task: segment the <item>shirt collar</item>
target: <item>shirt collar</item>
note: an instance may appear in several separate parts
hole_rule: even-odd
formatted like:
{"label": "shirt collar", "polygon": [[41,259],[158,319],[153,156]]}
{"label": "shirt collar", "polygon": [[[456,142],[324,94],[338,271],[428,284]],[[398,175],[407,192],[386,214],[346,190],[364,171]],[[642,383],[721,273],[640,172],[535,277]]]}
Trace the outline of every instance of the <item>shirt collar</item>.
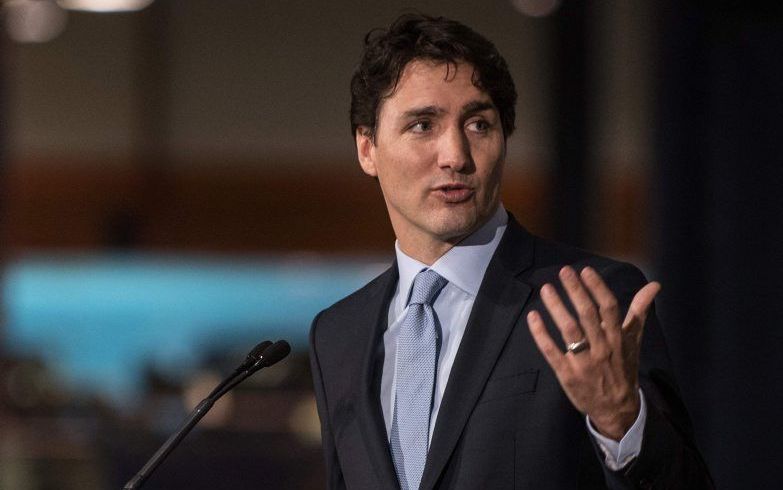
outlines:
{"label": "shirt collar", "polygon": [[[453,247],[436,261],[430,268],[446,279],[452,284],[472,296],[476,296],[485,272],[494,253],[506,229],[508,220],[508,215],[501,203],[493,216],[477,230]],[[399,275],[398,292],[404,294],[402,307],[407,301],[407,296],[415,276],[428,266],[405,254],[399,247],[399,243],[395,242],[396,255]]]}

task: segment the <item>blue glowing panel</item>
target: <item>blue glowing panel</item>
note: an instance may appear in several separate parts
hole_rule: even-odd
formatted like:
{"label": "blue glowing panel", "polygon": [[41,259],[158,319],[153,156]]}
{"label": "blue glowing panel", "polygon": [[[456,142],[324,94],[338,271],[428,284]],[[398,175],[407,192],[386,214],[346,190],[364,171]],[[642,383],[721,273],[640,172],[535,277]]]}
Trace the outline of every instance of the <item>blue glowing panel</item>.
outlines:
{"label": "blue glowing panel", "polygon": [[261,339],[287,338],[295,349],[305,350],[310,322],[317,312],[356,289],[388,267],[388,263],[369,260],[346,260],[336,261],[264,259],[237,260],[195,257],[129,256],[26,257],[7,264],[4,274],[2,298],[5,321],[5,348],[13,354],[42,358],[69,388],[104,395],[115,401],[127,402],[139,393],[144,368],[151,366],[174,375],[196,367],[210,350],[220,346],[231,347],[233,342],[247,342],[247,351]]}

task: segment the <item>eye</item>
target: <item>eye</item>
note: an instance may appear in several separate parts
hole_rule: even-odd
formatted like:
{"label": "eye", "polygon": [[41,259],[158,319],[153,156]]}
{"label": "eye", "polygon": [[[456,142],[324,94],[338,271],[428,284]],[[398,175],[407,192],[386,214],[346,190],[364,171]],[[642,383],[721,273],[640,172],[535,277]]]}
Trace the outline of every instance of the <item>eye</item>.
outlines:
{"label": "eye", "polygon": [[432,122],[428,120],[421,120],[414,122],[410,127],[409,125],[409,130],[414,133],[424,133],[428,132],[432,130]]}
{"label": "eye", "polygon": [[491,127],[490,123],[483,119],[479,119],[471,121],[467,124],[467,128],[471,131],[479,133],[486,133]]}

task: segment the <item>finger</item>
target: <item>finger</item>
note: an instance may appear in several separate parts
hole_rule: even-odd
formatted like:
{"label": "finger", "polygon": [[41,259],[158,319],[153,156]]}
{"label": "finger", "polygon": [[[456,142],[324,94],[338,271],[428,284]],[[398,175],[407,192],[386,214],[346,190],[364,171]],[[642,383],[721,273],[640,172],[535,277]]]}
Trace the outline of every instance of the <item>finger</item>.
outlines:
{"label": "finger", "polygon": [[598,305],[601,319],[606,326],[610,325],[619,326],[620,322],[619,306],[615,296],[598,273],[591,267],[585,267],[582,271],[581,275],[585,284]]}
{"label": "finger", "polygon": [[641,331],[646,320],[647,315],[655,297],[661,289],[660,283],[654,281],[649,283],[636,293],[630,305],[625,319],[623,323],[623,332],[631,332],[640,337]]}
{"label": "finger", "polygon": [[616,297],[603,280],[596,270],[590,267],[586,267],[582,270],[581,275],[585,284],[598,305],[600,318],[604,333],[609,344],[615,347],[619,346],[621,340],[620,329],[620,315],[618,302]]}
{"label": "finger", "polygon": [[532,336],[538,348],[548,363],[559,377],[561,372],[567,369],[567,363],[564,355],[548,333],[545,325],[539,313],[534,310],[527,315],[528,326]]}
{"label": "finger", "polygon": [[600,325],[600,320],[598,311],[593,300],[573,268],[569,266],[565,266],[561,270],[559,275],[565,289],[579,317],[579,323],[582,329],[585,333],[593,349],[600,349],[605,347],[604,340],[604,335]]}
{"label": "finger", "polygon": [[566,344],[579,341],[585,336],[578,324],[568,311],[556,290],[551,284],[545,284],[541,289],[541,296],[547,310],[554,321],[560,332],[563,340]]}

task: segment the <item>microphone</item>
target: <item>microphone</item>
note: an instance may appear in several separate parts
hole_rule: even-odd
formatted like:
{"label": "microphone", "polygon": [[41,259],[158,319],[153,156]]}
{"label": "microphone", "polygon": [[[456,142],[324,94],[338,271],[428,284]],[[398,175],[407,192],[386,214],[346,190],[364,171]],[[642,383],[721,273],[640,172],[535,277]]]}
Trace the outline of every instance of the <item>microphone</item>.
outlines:
{"label": "microphone", "polygon": [[272,341],[266,340],[256,345],[246,357],[244,361],[236,370],[237,371],[246,369],[252,365],[261,358],[262,354],[272,345]]}
{"label": "microphone", "polygon": [[253,373],[263,367],[268,367],[278,362],[287,356],[291,351],[290,345],[284,340],[278,340],[277,342],[270,346],[256,362],[255,364],[261,364],[257,367],[253,366]]}
{"label": "microphone", "polygon": [[268,367],[280,361],[290,353],[291,349],[289,344],[284,340],[279,340],[264,350],[252,364],[237,374],[231,376],[214,390],[212,394],[208,398],[218,399],[238,384],[248,377],[264,367]]}
{"label": "microphone", "polygon": [[244,361],[234,371],[230,376],[225,379],[212,391],[208,397],[217,400],[222,394],[218,395],[225,387],[229,383],[243,372],[255,364],[261,357],[268,347],[272,345],[272,341],[265,340],[255,346],[247,355]]}
{"label": "microphone", "polygon": [[286,357],[291,351],[290,345],[284,340],[279,340],[273,344],[269,341],[262,342],[255,346],[247,356],[241,365],[227,378],[222,382],[204,399],[194,409],[176,432],[172,434],[131,480],[124,486],[122,490],[131,490],[139,488],[190,431],[212,407],[217,400],[248,377],[263,368],[271,366]]}

